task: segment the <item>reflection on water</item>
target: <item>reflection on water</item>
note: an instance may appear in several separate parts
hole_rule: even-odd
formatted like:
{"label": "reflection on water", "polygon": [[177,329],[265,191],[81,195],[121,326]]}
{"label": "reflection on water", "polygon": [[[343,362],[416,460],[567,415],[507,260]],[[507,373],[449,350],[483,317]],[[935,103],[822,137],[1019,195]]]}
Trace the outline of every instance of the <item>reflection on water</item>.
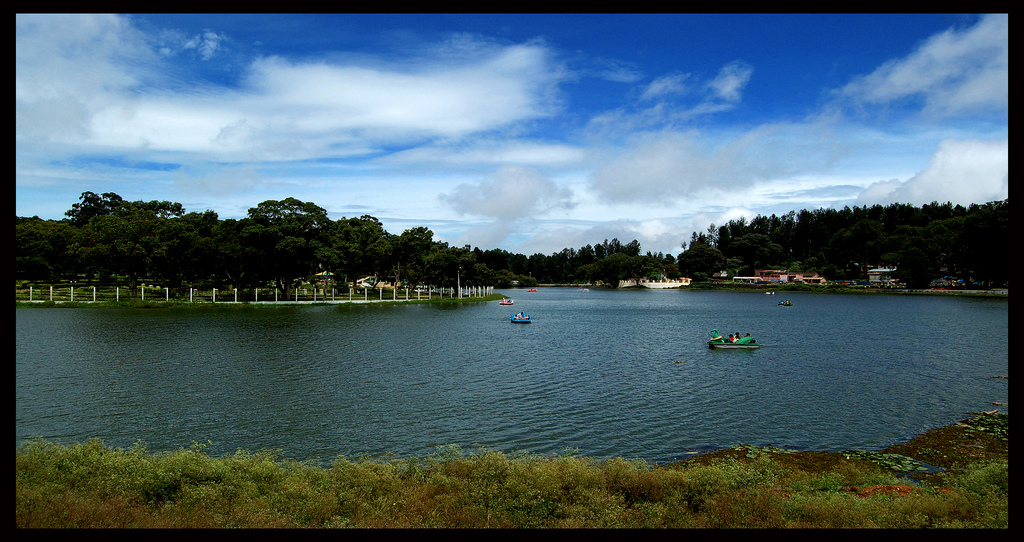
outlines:
{"label": "reflection on water", "polygon": [[[771,295],[739,292],[542,289],[505,291],[535,319],[529,326],[508,323],[510,309],[493,302],[456,305],[254,307],[201,310],[16,309],[17,364],[16,444],[35,435],[71,443],[97,436],[113,447],[144,440],[154,452],[211,440],[210,454],[276,447],[295,460],[383,454],[426,455],[445,443],[547,454],[573,449],[584,455],[638,457],[661,462],[684,458],[687,453],[743,443],[820,450],[884,447],[1007,399],[1007,380],[990,377],[1008,374],[1007,299],[880,295],[788,294],[795,306],[779,307]],[[752,334],[765,346],[755,351],[709,351],[705,342],[711,329]]]}

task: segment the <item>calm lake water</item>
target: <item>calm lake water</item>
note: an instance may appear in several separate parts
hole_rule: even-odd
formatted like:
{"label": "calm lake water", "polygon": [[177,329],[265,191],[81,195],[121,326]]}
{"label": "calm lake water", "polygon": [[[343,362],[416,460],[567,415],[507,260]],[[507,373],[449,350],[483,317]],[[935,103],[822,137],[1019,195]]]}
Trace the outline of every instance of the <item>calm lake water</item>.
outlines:
{"label": "calm lake water", "polygon": [[[573,453],[600,458],[620,456],[667,462],[742,443],[808,450],[880,449],[935,427],[946,425],[1008,399],[1008,374],[1008,299],[928,296],[791,293],[772,296],[750,292],[676,290],[654,291],[543,288],[538,292],[506,289],[516,306],[503,308],[495,302],[452,305],[346,305],[186,309],[16,309],[16,445],[35,435],[69,444],[97,437],[110,446],[127,447],[142,439],[154,453],[212,441],[206,452],[218,456],[239,450],[279,449],[291,459],[329,461],[338,456],[426,456],[446,444],[537,454]],[[710,351],[705,344],[712,329],[753,335],[764,347],[753,351]],[[533,324],[508,323],[512,310],[531,313]],[[783,298],[793,299],[793,307],[777,306]]]}

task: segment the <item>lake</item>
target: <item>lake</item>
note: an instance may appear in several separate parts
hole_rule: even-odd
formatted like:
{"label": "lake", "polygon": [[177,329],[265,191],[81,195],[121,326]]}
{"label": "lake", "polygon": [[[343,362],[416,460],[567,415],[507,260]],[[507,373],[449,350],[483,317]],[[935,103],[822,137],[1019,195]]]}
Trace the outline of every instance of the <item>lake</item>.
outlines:
{"label": "lake", "polygon": [[[1008,371],[1008,299],[952,296],[779,293],[729,291],[542,288],[537,292],[502,290],[516,301],[512,308],[486,303],[395,305],[360,304],[156,309],[16,309],[16,444],[37,436],[67,444],[97,437],[109,446],[126,447],[141,439],[153,453],[211,441],[206,453],[217,456],[241,450],[280,449],[288,459],[329,461],[337,457],[426,456],[445,445],[537,454],[573,453],[600,458],[620,456],[664,463],[739,444],[769,445],[799,450],[879,449],[964,418],[1008,399]],[[705,344],[712,331],[750,333],[763,347],[748,351],[709,350]],[[512,311],[532,314],[532,324],[510,324]],[[792,307],[777,306],[781,299],[792,299]]]}

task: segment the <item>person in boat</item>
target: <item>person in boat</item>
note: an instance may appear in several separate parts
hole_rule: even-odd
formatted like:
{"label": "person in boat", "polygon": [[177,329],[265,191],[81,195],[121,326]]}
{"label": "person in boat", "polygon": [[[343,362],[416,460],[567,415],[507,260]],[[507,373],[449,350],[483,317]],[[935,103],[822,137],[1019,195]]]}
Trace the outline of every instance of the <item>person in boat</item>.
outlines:
{"label": "person in boat", "polygon": [[725,339],[720,335],[717,329],[713,329],[711,333],[712,334],[711,341],[720,342],[724,342]]}

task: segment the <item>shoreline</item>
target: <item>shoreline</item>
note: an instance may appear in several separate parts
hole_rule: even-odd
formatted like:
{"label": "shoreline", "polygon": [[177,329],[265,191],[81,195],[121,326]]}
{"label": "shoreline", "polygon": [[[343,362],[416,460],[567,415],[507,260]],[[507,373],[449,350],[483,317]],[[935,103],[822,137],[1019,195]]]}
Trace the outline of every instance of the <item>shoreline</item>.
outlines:
{"label": "shoreline", "polygon": [[[1008,298],[1008,288],[980,289],[920,289],[835,286],[827,285],[823,286],[792,284],[726,284],[696,283],[686,286],[666,290],[694,290],[778,292],[841,293],[852,294],[893,294],[916,295],[956,295],[986,297],[999,297]],[[582,284],[539,284],[538,287],[547,288],[606,288],[602,285]],[[648,288],[641,286],[630,286],[622,288],[608,288],[606,289],[640,290],[661,290]]]}
{"label": "shoreline", "polygon": [[203,301],[192,302],[186,301],[142,300],[138,299],[121,301],[111,301],[107,300],[95,301],[38,300],[15,300],[16,308],[51,308],[59,306],[63,308],[185,308],[248,307],[315,306],[352,305],[442,304],[474,302],[485,302],[503,299],[505,296],[498,294],[490,294],[485,296],[454,298],[365,300],[355,299],[349,300],[255,301],[219,301],[215,302]]}

